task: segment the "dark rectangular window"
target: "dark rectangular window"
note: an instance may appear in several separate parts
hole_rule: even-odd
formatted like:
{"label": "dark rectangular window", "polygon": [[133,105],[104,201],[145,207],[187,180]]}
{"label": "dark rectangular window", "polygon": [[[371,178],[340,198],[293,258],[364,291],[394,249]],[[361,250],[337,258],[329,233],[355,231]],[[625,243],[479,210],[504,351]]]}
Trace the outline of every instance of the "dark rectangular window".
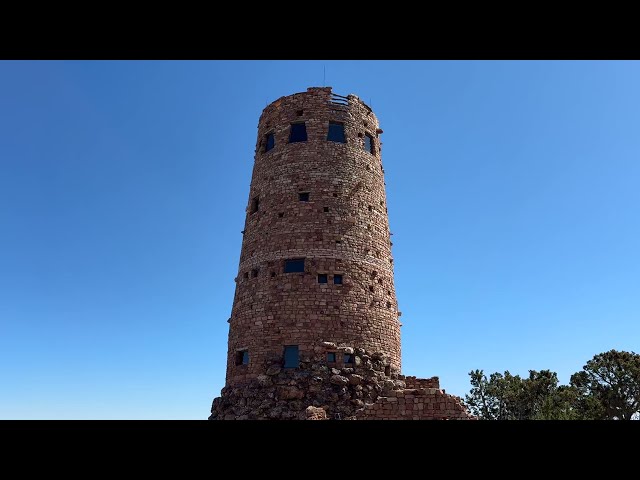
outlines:
{"label": "dark rectangular window", "polygon": [[236,352],[235,364],[238,366],[241,365],[247,365],[249,362],[249,357],[248,350],[241,350]]}
{"label": "dark rectangular window", "polygon": [[327,140],[342,143],[346,143],[344,129],[344,124],[331,122],[330,121],[329,126]]}
{"label": "dark rectangular window", "polygon": [[365,137],[364,147],[365,151],[367,151],[372,154],[375,154],[374,144],[372,135],[366,134]]}
{"label": "dark rectangular window", "polygon": [[328,282],[328,278],[327,274],[318,274],[318,283],[323,284],[329,283]]}
{"label": "dark rectangular window", "polygon": [[344,354],[343,359],[345,364],[353,364],[354,362],[354,355],[352,354]]}
{"label": "dark rectangular window", "polygon": [[299,193],[299,201],[309,202],[309,192],[305,192],[303,193]]}
{"label": "dark rectangular window", "polygon": [[338,275],[334,275],[334,284],[342,284],[342,275],[340,274]]}
{"label": "dark rectangular window", "polygon": [[335,363],[336,361],[336,353],[334,352],[328,352],[327,355],[327,362],[331,363]]}
{"label": "dark rectangular window", "polygon": [[265,144],[265,153],[269,151],[274,148],[275,144],[275,138],[273,133],[270,133],[266,135]]}
{"label": "dark rectangular window", "polygon": [[303,142],[307,141],[307,136],[306,127],[305,123],[295,123],[291,124],[290,131],[289,143]]}
{"label": "dark rectangular window", "polygon": [[304,272],[304,259],[291,259],[285,261],[284,273]]}
{"label": "dark rectangular window", "polygon": [[299,354],[298,345],[289,345],[284,347],[284,368],[299,368]]}
{"label": "dark rectangular window", "polygon": [[259,197],[254,197],[252,200],[250,212],[252,214],[258,211],[259,209]]}

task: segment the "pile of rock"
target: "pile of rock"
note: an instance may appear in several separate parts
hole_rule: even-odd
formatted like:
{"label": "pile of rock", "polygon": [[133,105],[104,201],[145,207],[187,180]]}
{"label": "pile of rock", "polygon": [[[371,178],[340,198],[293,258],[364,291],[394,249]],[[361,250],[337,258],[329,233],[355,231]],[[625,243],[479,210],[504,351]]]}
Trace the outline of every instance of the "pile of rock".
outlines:
{"label": "pile of rock", "polygon": [[[271,358],[264,367],[264,373],[244,384],[223,387],[220,397],[213,400],[211,419],[237,420],[258,419],[280,419],[284,420],[305,419],[317,420],[324,419],[391,418],[402,418],[400,411],[389,412],[390,405],[406,391],[409,397],[424,395],[436,396],[446,402],[447,412],[455,412],[454,417],[464,417],[466,411],[457,397],[444,394],[438,387],[437,377],[422,381],[432,389],[406,389],[405,377],[391,367],[389,357],[379,352],[371,353],[359,348],[323,342],[314,349],[312,356],[301,356],[299,368],[283,369],[280,357]],[[348,364],[327,363],[327,352],[337,352],[351,356],[352,362]],[[411,419],[418,414],[418,406],[414,412],[408,401],[406,407],[400,402]],[[411,377],[412,387],[419,380]],[[420,418],[424,417],[427,412],[420,411]],[[434,418],[445,418],[442,414]]]}
{"label": "pile of rock", "polygon": [[[324,410],[327,418],[344,419],[353,417],[357,409],[364,407],[365,403],[373,403],[378,397],[388,391],[405,387],[404,381],[400,379],[401,375],[390,372],[390,358],[379,352],[369,353],[362,349],[322,342],[315,348],[312,356],[301,356],[299,368],[293,369],[283,369],[280,357],[271,358],[265,366],[263,374],[243,385],[229,386],[222,389],[221,396],[213,401],[211,419],[304,419],[308,417],[307,407]],[[327,354],[330,350],[353,355],[353,363],[340,365],[327,363]]]}

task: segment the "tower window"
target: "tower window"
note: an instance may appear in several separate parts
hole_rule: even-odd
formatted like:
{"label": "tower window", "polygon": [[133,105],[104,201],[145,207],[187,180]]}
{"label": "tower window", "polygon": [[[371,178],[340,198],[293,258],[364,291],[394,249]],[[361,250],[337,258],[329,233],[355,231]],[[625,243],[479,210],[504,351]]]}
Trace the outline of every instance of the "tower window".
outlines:
{"label": "tower window", "polygon": [[266,135],[265,142],[265,153],[269,151],[274,148],[275,144],[275,140],[274,133],[270,133]]}
{"label": "tower window", "polygon": [[328,352],[327,355],[327,362],[330,363],[335,363],[336,361],[336,353],[334,352]]}
{"label": "tower window", "polygon": [[342,143],[346,143],[344,129],[344,124],[340,123],[330,122],[329,125],[327,140]]}
{"label": "tower window", "polygon": [[284,273],[289,273],[304,272],[304,258],[300,259],[290,259],[285,261]]}
{"label": "tower window", "polygon": [[259,197],[255,196],[252,200],[250,212],[252,214],[258,211],[259,209]]}
{"label": "tower window", "polygon": [[321,284],[327,284],[328,282],[328,275],[326,274],[318,274],[318,283]]}
{"label": "tower window", "polygon": [[325,213],[329,212],[329,207],[324,207],[323,210]]}
{"label": "tower window", "polygon": [[364,150],[367,151],[372,154],[375,154],[374,144],[372,135],[366,134],[365,133]]}
{"label": "tower window", "polygon": [[243,275],[244,279],[248,279],[249,277],[249,273],[247,272],[246,271]]}
{"label": "tower window", "polygon": [[249,361],[249,357],[248,350],[244,349],[246,350],[240,350],[236,352],[235,360],[235,364],[236,366],[243,365],[248,365]]}
{"label": "tower window", "polygon": [[257,269],[252,269],[251,273],[251,277],[254,278],[258,277],[259,270]]}
{"label": "tower window", "polygon": [[288,345],[284,347],[284,363],[283,368],[299,368],[299,352],[298,345]]}
{"label": "tower window", "polygon": [[343,356],[343,360],[345,364],[353,364],[354,362],[354,354],[344,354]]}
{"label": "tower window", "polygon": [[299,193],[299,201],[308,202],[309,200],[309,192],[302,192],[304,193]]}
{"label": "tower window", "polygon": [[341,274],[337,274],[333,276],[334,282],[334,284],[340,284],[340,286],[343,282],[343,278]]}
{"label": "tower window", "polygon": [[293,123],[290,128],[290,132],[289,143],[303,142],[307,141],[306,123]]}

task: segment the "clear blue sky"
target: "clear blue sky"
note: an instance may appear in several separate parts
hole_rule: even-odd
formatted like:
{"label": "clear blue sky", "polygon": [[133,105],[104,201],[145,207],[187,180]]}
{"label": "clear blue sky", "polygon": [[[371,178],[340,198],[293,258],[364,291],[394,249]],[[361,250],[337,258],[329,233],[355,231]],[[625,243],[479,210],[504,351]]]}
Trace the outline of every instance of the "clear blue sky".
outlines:
{"label": "clear blue sky", "polygon": [[103,61],[43,62],[0,62],[0,419],[204,419],[224,383],[227,334],[244,223],[259,115],[269,101],[323,84],[323,65],[336,94],[356,94],[372,106],[381,123],[397,295],[402,316],[403,372],[424,377],[438,375],[447,392],[463,396],[469,389],[468,372],[476,368],[527,375],[528,369],[553,369],[564,383],[594,354],[611,349],[640,350],[640,62],[601,61],[201,61]]}

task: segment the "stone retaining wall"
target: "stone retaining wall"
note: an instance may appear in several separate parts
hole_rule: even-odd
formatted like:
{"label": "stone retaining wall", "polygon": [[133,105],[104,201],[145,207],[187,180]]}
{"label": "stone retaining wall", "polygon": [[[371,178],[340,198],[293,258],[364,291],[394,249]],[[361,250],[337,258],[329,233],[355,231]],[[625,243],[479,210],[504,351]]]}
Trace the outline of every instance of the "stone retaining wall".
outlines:
{"label": "stone retaining wall", "polygon": [[[458,397],[446,394],[438,388],[438,378],[420,379],[392,372],[389,367],[391,362],[389,356],[378,352],[372,353],[359,348],[323,342],[314,348],[314,355],[303,360],[298,369],[283,369],[280,362],[276,361],[264,366],[265,373],[243,383],[224,387],[221,396],[213,401],[211,419],[238,420],[270,419],[274,420],[331,419],[348,420],[373,419],[468,419],[472,418]],[[353,364],[327,364],[326,353],[338,351],[355,355]]]}

